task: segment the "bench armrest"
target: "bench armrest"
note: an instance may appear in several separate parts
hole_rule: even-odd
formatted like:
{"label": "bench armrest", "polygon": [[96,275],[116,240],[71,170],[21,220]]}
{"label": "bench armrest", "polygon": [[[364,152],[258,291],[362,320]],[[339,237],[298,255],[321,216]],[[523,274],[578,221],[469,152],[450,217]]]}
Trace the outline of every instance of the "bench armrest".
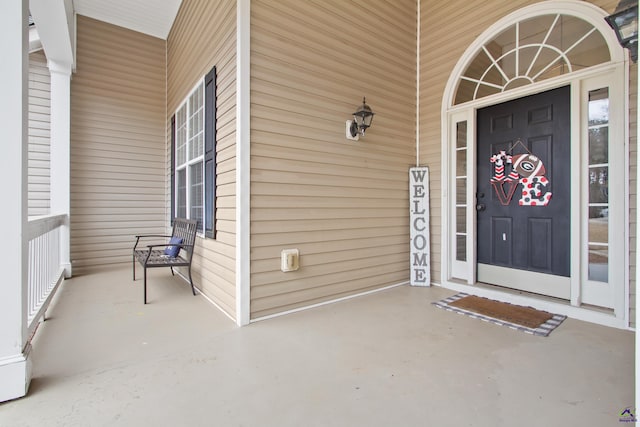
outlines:
{"label": "bench armrest", "polygon": [[167,235],[135,235],[136,241],[134,245],[134,250],[136,249],[140,240],[140,239],[149,238],[170,238],[173,236]]}

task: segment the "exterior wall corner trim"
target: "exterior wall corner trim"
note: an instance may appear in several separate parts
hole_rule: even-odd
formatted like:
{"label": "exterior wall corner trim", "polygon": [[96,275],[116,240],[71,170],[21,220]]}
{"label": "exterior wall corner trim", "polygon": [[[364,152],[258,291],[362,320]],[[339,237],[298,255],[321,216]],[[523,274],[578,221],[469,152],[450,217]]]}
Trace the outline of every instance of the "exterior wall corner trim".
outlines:
{"label": "exterior wall corner trim", "polygon": [[236,323],[240,326],[247,325],[250,321],[250,160],[250,0],[237,0],[237,55],[236,78],[237,92],[236,115],[237,119],[236,142]]}

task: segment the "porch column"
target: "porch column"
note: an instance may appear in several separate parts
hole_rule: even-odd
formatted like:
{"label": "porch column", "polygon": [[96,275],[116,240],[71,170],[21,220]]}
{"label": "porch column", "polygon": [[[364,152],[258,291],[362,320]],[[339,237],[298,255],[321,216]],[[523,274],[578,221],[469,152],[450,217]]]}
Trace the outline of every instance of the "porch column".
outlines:
{"label": "porch column", "polygon": [[64,269],[66,278],[71,277],[69,216],[70,212],[70,79],[74,61],[75,20],[73,16],[73,6],[71,1],[30,0],[29,4],[31,13],[35,22],[48,63],[50,74],[50,94],[51,98],[50,129],[50,204],[51,214],[62,214],[67,215],[65,222],[60,231],[60,245],[61,265]]}
{"label": "porch column", "polygon": [[70,278],[72,274],[70,255],[70,226],[69,222],[70,214],[70,90],[71,66],[49,60],[51,100],[50,129],[50,205],[52,214],[66,214],[65,224],[60,228],[60,249],[61,265],[64,269],[66,278]]}
{"label": "porch column", "polygon": [[[640,302],[640,295],[638,295],[638,288],[640,285],[640,240],[636,234],[636,283],[634,307],[636,307],[636,319],[629,319],[636,324],[636,331],[635,335],[636,341],[636,356],[635,360],[636,372],[635,390],[636,394],[635,406],[637,411],[640,406],[640,327],[638,327],[638,320],[640,320],[637,313]],[[640,134],[640,97],[636,92],[636,146],[638,143],[638,137]],[[636,149],[636,194],[638,191],[637,189],[640,184],[640,154],[640,150]],[[638,224],[640,224],[640,197],[636,196],[636,233],[638,233]],[[636,88],[640,88],[640,73],[636,62],[635,71],[636,69]]]}
{"label": "porch column", "polygon": [[28,244],[26,240],[27,219],[28,85],[28,0],[0,0],[0,51],[3,55],[0,73],[0,121],[2,152],[0,163],[0,182],[2,186],[2,208],[0,212],[0,222],[2,229],[2,243],[0,247],[0,257],[3,266],[0,278],[0,402],[22,397],[26,394],[31,377],[30,347],[27,342],[27,278]]}

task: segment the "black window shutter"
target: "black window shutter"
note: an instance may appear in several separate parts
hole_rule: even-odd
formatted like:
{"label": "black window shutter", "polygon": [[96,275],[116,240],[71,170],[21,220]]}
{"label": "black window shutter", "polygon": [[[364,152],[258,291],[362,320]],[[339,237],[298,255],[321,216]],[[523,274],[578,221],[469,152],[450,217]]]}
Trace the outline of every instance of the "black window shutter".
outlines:
{"label": "black window shutter", "polygon": [[209,73],[205,76],[205,137],[204,160],[204,165],[205,215],[205,236],[211,238],[215,238],[215,216],[216,208],[215,203],[216,199],[215,195],[216,189],[216,107],[216,67],[213,67]]}
{"label": "black window shutter", "polygon": [[176,199],[175,166],[176,158],[175,160],[176,152],[176,118],[174,114],[170,119],[171,127],[170,131],[171,133],[171,163],[170,172],[171,176],[170,180],[171,196],[171,209],[170,213],[171,225],[174,222],[176,209],[175,210]]}

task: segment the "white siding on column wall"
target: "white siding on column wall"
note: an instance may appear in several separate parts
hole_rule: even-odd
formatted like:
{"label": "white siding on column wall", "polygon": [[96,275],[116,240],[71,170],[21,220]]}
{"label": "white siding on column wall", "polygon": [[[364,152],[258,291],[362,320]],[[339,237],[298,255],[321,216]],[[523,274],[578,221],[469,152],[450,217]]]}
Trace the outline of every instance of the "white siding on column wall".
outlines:
{"label": "white siding on column wall", "polygon": [[[408,168],[415,164],[416,52],[416,4],[415,0],[361,2],[329,1],[315,2],[255,0],[251,4],[251,318],[254,319],[409,281]],[[345,122],[362,102],[363,95],[376,114],[366,136],[355,142],[345,139]],[[280,272],[280,252],[287,247],[300,249],[300,270],[289,273]]]}
{"label": "white siding on column wall", "polygon": [[164,234],[166,222],[165,209],[165,41],[78,15],[77,70],[71,81],[71,251],[74,273],[117,263],[131,262],[131,250],[135,234]]}
{"label": "white siding on column wall", "polygon": [[50,76],[46,58],[43,51],[39,51],[29,54],[29,129],[28,192],[28,215],[31,217],[35,216],[46,215],[50,213],[50,82]]}
{"label": "white siding on column wall", "polygon": [[[182,4],[167,40],[167,127],[171,117],[192,88],[215,65],[217,69],[217,126],[216,165],[216,239],[198,238],[192,269],[195,283],[208,297],[234,318],[236,310],[235,293],[235,245],[236,235],[235,185],[236,181],[235,158],[236,129],[235,124],[236,96],[236,2],[228,0],[213,1],[209,0],[183,0]],[[170,139],[166,140],[166,153],[165,176],[167,201],[166,210],[169,218],[170,189],[169,185],[170,169]]]}

